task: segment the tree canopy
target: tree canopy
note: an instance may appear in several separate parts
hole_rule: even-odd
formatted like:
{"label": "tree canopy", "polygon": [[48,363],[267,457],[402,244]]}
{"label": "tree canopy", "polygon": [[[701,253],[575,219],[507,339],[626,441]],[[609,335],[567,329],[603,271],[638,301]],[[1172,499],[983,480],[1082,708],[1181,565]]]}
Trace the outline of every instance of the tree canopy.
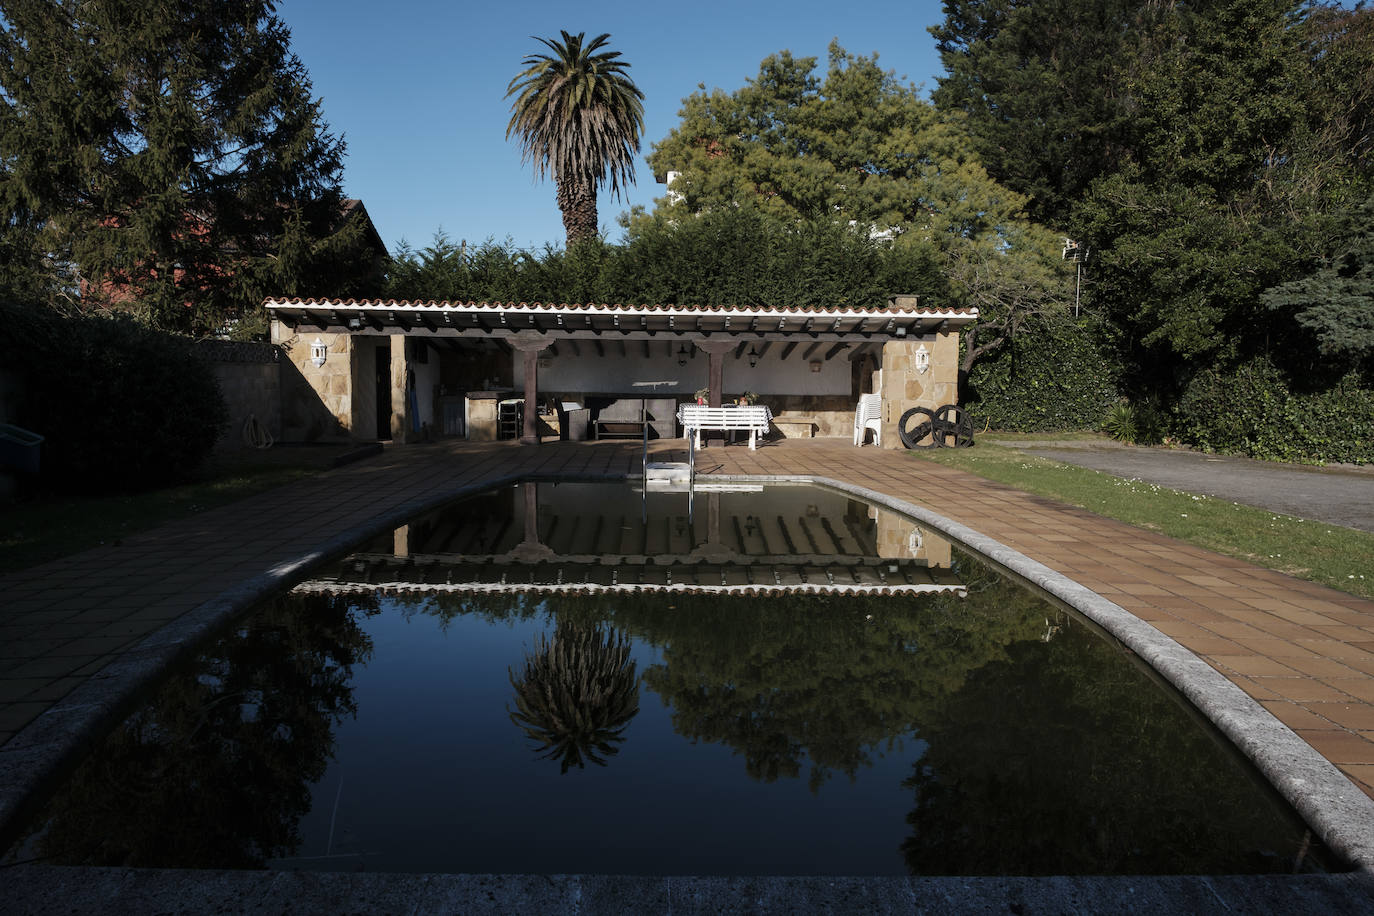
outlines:
{"label": "tree canopy", "polygon": [[1026,198],[991,181],[964,133],[920,97],[918,89],[880,68],[877,57],[853,56],[832,42],[825,77],[816,76],[817,58],[795,58],[787,50],[764,59],[758,75],[734,92],[701,89],[684,100],[680,122],[647,158],[656,175],[679,172],[669,191],[672,198],[694,213],[754,199],[762,209],[792,218],[838,218],[864,226],[878,236],[911,234],[922,240],[944,246],[959,238],[980,239],[1022,219]]}
{"label": "tree canopy", "polygon": [[16,256],[5,279],[13,286],[48,284],[97,304],[132,310],[157,327],[203,333],[259,305],[264,296],[358,292],[362,227],[354,221],[342,230],[340,182],[345,144],[326,129],[304,68],[289,48],[289,31],[274,12],[274,0],[153,2],[142,0],[16,0],[6,3],[0,42],[0,200],[7,216],[5,246]]}
{"label": "tree canopy", "polygon": [[919,89],[880,67],[876,57],[853,56],[832,41],[825,77],[816,76],[817,60],[781,52],[762,61],[759,74],[733,93],[703,88],[683,101],[682,122],[648,156],[656,174],[677,173],[658,209],[659,217],[673,219],[685,213],[707,214],[749,205],[797,225],[809,221],[845,224],[902,257],[934,266],[920,279],[933,281],[919,289],[928,302],[978,307],[983,318],[965,334],[965,369],[1012,338],[1033,316],[1061,317],[1068,287],[1060,270],[1058,238],[1025,217],[1026,197],[994,181],[984,169],[959,119],[942,114],[920,97]]}
{"label": "tree canopy", "polygon": [[1352,203],[1368,195],[1374,79],[1374,16],[1369,9],[1285,0],[1211,0],[1182,4],[1071,0],[946,0],[944,22],[933,29],[948,73],[933,96],[939,108],[965,115],[990,174],[1030,198],[1029,210],[1091,248],[1084,302],[1115,330],[1119,358],[1137,392],[1169,399],[1192,375],[1214,366],[1233,367],[1284,344],[1273,356],[1290,367],[1306,366],[1338,347],[1345,369],[1367,352],[1358,296],[1316,309],[1313,284],[1331,292],[1329,268],[1339,260],[1356,284],[1348,233]]}

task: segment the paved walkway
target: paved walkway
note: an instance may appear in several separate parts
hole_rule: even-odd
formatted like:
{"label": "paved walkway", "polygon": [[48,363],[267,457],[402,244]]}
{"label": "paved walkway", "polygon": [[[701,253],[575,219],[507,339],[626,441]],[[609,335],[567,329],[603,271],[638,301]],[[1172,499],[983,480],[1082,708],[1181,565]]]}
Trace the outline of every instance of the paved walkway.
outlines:
{"label": "paved walkway", "polygon": [[[28,765],[33,736],[62,711],[62,700],[116,659],[125,671],[166,663],[157,646],[134,647],[156,630],[161,641],[188,649],[226,606],[238,606],[273,588],[303,563],[348,546],[349,532],[381,528],[471,485],[531,472],[621,477],[639,471],[639,443],[547,443],[537,449],[510,443],[457,443],[389,449],[384,455],[333,471],[76,556],[0,579],[0,823],[16,801],[5,785]],[[698,457],[703,473],[825,476],[864,486],[928,508],[995,539],[1096,591],[1173,637],[1253,696],[1372,796],[1374,792],[1374,603],[1244,563],[895,451],[824,439],[788,441],[751,451],[743,446],[709,448]],[[660,458],[682,460],[681,441],[670,441],[655,448]],[[123,713],[112,700],[109,717]]]}

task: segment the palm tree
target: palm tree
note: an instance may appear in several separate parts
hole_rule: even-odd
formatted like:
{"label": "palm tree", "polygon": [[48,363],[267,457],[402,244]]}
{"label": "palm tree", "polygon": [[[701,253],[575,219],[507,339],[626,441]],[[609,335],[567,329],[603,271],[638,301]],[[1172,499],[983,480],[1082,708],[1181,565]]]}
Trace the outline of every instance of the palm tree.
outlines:
{"label": "palm tree", "polygon": [[629,64],[619,59],[620,51],[602,51],[610,36],[605,33],[585,43],[585,32],[573,35],[561,30],[562,41],[538,38],[553,53],[528,55],[522,62],[525,68],[510,82],[506,96],[515,96],[506,137],[519,136],[524,162],[534,161],[537,178],[553,173],[568,245],[598,233],[596,199],[598,186],[608,182],[613,195],[619,196],[623,183],[633,183],[633,157],[638,153],[643,126],[643,94],[625,73]]}
{"label": "palm tree", "polygon": [[538,744],[541,758],[559,760],[563,774],[573,765],[583,769],[587,760],[603,767],[618,751],[628,724],[639,711],[639,681],[634,660],[630,658],[630,639],[612,629],[605,632],[598,626],[559,623],[551,641],[540,635],[519,676],[508,668],[510,681],[515,691],[516,710],[509,712],[510,720]]}

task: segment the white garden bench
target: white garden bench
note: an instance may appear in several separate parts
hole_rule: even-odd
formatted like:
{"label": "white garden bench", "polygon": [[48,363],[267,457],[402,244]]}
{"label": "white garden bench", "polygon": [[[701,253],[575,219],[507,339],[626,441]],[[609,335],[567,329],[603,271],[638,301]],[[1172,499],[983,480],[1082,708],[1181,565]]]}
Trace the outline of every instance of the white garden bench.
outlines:
{"label": "white garden bench", "polygon": [[748,431],[750,435],[749,448],[756,449],[757,436],[768,433],[772,417],[769,407],[756,405],[725,407],[710,407],[698,405],[682,405],[678,412],[678,419],[683,428],[685,437],[695,437],[695,448],[702,448],[701,431]]}

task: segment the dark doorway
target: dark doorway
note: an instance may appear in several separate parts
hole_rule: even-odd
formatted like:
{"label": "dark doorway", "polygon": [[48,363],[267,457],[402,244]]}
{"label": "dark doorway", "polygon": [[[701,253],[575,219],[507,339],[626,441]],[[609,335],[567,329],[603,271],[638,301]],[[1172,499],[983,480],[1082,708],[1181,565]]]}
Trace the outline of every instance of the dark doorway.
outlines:
{"label": "dark doorway", "polygon": [[375,369],[376,435],[379,440],[388,440],[392,439],[391,422],[391,354],[389,345],[376,347]]}

